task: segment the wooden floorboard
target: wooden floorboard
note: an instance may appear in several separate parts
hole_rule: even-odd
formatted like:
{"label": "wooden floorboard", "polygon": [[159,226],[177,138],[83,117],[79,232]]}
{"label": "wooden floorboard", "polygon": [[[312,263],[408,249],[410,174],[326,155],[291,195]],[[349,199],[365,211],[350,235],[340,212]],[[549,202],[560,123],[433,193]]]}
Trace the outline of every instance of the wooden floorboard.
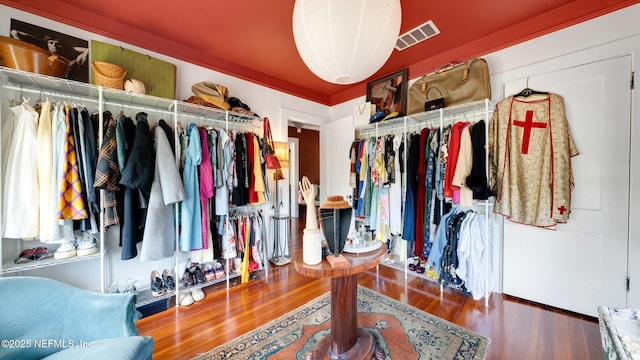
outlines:
{"label": "wooden floorboard", "polygon": [[[596,319],[548,307],[500,294],[491,294],[487,308],[482,300],[478,301],[456,290],[447,288],[441,293],[438,284],[410,275],[405,278],[404,272],[381,266],[358,276],[359,284],[416,307],[487,337],[491,339],[487,359],[515,359],[519,360],[536,359],[603,359],[598,323]],[[226,289],[223,284],[205,289],[206,299],[189,306],[171,307],[167,310],[141,319],[137,323],[140,334],[154,337],[155,346],[153,356],[155,360],[172,359],[190,359],[287,313],[330,290],[330,279],[310,279],[297,274],[292,264],[271,268],[267,277],[261,270],[258,279]],[[295,254],[301,251],[303,221],[292,219],[291,252]]]}

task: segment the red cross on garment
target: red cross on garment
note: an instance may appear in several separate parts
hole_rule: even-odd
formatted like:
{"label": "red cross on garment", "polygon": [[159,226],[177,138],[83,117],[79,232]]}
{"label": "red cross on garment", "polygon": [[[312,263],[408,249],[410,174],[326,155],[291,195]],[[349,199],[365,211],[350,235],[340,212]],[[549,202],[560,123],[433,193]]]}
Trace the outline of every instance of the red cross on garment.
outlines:
{"label": "red cross on garment", "polygon": [[563,215],[566,210],[567,212],[567,209],[563,206],[565,205],[563,205],[558,208],[558,209],[560,213],[560,215]]}
{"label": "red cross on garment", "polygon": [[533,117],[534,113],[531,109],[526,111],[525,121],[517,120],[513,120],[513,124],[516,126],[522,126],[524,132],[522,141],[521,152],[523,154],[528,154],[529,145],[531,133],[532,128],[546,128],[548,124],[541,122],[533,122]]}

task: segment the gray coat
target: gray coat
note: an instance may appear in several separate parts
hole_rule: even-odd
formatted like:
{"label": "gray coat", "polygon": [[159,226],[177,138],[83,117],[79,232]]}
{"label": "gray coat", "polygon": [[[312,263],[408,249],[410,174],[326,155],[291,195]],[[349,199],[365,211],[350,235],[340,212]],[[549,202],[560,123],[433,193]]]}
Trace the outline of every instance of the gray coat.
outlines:
{"label": "gray coat", "polygon": [[175,249],[176,229],[174,204],[185,199],[186,195],[180,174],[173,155],[172,148],[162,127],[157,125],[154,132],[156,152],[155,172],[152,184],[141,251],[141,261],[147,261],[156,260],[173,256]]}

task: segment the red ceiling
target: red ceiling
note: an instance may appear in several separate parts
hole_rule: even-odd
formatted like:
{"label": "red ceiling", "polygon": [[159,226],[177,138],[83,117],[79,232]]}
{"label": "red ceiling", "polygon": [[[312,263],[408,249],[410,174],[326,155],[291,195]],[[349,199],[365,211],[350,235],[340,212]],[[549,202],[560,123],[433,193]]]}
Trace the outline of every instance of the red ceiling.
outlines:
{"label": "red ceiling", "polygon": [[[131,1],[59,0],[36,1],[30,0],[0,0],[4,4],[162,54],[208,68],[323,104],[333,105],[365,95],[367,80],[351,85],[337,85],[325,82],[310,72],[297,53],[291,27],[294,0],[236,0],[232,1],[174,0],[135,0]],[[444,1],[402,0],[402,17],[401,34],[431,19],[442,33],[402,52],[394,50],[389,60],[371,79],[378,78],[406,67],[412,79],[434,70],[441,64],[474,58],[619,9],[640,2],[640,0],[548,0],[523,1],[503,0],[474,0]],[[230,95],[241,97],[230,89]]]}

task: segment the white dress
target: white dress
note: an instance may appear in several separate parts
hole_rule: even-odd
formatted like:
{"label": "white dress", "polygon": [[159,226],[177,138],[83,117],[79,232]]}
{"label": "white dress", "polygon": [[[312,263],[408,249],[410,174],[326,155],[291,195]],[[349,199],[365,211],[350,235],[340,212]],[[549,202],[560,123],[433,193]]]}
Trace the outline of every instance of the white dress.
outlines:
{"label": "white dress", "polygon": [[57,202],[54,201],[54,188],[53,151],[52,124],[52,120],[51,105],[50,101],[45,101],[42,105],[37,131],[37,141],[38,145],[37,158],[37,164],[39,188],[39,208],[40,218],[39,231],[40,241],[45,242],[49,242],[57,237],[56,225],[56,220]]}
{"label": "white dress", "polygon": [[39,188],[37,178],[37,125],[39,116],[32,106],[27,103],[10,108],[11,113],[14,118],[14,127],[8,154],[4,187],[3,212],[5,218],[4,237],[20,239],[33,239],[39,235]]}

